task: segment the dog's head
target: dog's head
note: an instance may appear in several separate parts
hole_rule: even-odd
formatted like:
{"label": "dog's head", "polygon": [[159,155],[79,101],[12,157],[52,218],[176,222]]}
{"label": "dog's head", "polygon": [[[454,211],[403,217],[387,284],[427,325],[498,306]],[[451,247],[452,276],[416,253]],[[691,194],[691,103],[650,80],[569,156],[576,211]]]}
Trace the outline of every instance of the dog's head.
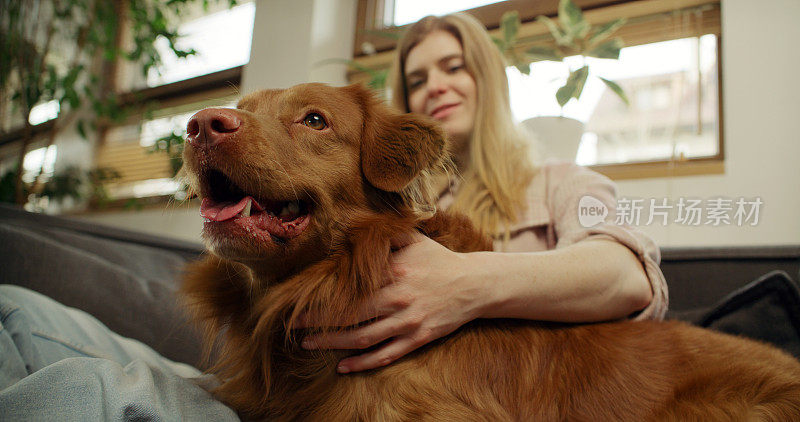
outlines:
{"label": "dog's head", "polygon": [[386,212],[412,213],[433,203],[432,194],[421,187],[421,179],[442,166],[445,159],[445,136],[435,123],[425,117],[393,112],[359,85],[337,88],[319,84],[304,84],[287,89],[256,92],[241,99],[236,109],[207,108],[194,115],[188,123],[183,172],[202,200],[201,213],[205,218],[203,237],[208,248],[216,255],[252,266],[266,265],[276,273],[296,270],[324,256],[358,218]]}

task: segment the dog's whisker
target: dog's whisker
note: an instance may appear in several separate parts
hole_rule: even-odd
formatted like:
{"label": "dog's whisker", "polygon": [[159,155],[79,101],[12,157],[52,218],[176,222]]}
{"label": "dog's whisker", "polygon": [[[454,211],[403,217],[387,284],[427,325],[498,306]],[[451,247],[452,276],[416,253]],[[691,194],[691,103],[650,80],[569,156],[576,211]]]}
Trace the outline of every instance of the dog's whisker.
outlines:
{"label": "dog's whisker", "polygon": [[232,89],[235,93],[236,98],[241,96],[241,92],[238,86],[232,82],[231,81],[227,81],[227,83],[228,87]]}
{"label": "dog's whisker", "polygon": [[320,205],[318,201],[316,200],[314,196],[310,194],[306,188],[303,188],[303,193],[313,202],[315,206],[319,207]]}
{"label": "dog's whisker", "polygon": [[385,204],[386,205],[394,211],[399,214],[400,213],[391,203],[387,201]]}

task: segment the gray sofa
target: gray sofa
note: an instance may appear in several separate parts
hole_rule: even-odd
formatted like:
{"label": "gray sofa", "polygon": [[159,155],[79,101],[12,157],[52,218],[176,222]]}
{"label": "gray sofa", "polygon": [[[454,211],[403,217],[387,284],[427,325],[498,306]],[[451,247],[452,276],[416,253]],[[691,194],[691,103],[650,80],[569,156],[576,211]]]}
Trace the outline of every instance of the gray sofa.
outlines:
{"label": "gray sofa", "polygon": [[[71,219],[29,213],[0,204],[0,283],[21,285],[49,296],[67,305],[87,311],[118,333],[144,342],[168,358],[198,366],[200,354],[199,337],[177,303],[175,292],[183,264],[203,253],[201,245],[95,225]],[[800,246],[741,248],[665,248],[662,252],[662,268],[670,288],[670,310],[668,316],[722,331],[749,336],[774,343],[800,358],[800,294],[795,281],[800,273]]]}

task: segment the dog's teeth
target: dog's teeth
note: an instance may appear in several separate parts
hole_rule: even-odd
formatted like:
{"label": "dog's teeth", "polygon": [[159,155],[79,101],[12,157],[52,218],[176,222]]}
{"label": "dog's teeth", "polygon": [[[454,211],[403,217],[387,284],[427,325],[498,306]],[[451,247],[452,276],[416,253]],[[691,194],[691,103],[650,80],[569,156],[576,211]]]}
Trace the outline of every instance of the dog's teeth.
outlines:
{"label": "dog's teeth", "polygon": [[245,207],[241,212],[241,216],[245,217],[249,217],[250,215],[251,208],[252,204],[252,200],[250,199],[248,199]]}
{"label": "dog's teeth", "polygon": [[285,205],[284,206],[281,210],[278,216],[281,217],[286,217],[294,215],[297,215],[299,211],[299,202],[295,201],[294,202],[290,202]]}

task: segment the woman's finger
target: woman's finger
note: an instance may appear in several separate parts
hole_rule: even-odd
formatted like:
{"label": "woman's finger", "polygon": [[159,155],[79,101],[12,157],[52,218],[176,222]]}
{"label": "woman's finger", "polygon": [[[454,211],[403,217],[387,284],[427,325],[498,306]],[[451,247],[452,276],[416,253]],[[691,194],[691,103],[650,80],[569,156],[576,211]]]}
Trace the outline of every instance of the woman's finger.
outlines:
{"label": "woman's finger", "polygon": [[352,326],[370,320],[393,314],[407,307],[410,303],[410,298],[393,285],[389,285],[378,291],[371,300],[365,303],[354,318],[345,318],[332,321],[313,316],[306,312],[301,313],[293,327],[297,329],[308,328],[337,327],[343,327]]}
{"label": "woman's finger", "polygon": [[391,337],[397,336],[413,330],[416,326],[395,316],[390,316],[365,326],[354,329],[336,333],[319,334],[310,336],[303,340],[302,347],[306,349],[363,349],[379,343]]}
{"label": "woman's finger", "polygon": [[410,335],[404,335],[397,338],[385,346],[373,351],[360,355],[346,358],[339,362],[337,368],[337,372],[342,373],[358,372],[385,366],[393,362],[428,342],[417,339]]}

